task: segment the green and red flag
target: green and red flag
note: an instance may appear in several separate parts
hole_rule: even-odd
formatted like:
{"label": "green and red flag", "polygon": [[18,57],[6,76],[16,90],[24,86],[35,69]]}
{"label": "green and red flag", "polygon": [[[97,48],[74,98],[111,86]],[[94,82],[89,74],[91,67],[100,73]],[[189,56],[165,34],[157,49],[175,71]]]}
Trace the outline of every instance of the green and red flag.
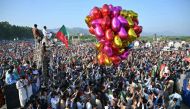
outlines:
{"label": "green and red flag", "polygon": [[160,78],[162,78],[164,71],[165,66],[166,68],[166,64],[161,64],[160,69]]}
{"label": "green and red flag", "polygon": [[190,56],[186,57],[185,56],[184,61],[190,62]]}
{"label": "green and red flag", "polygon": [[[70,36],[69,35],[64,25],[63,25],[57,33],[56,36],[60,41],[64,43],[67,49],[68,49],[68,39],[66,38]],[[67,36],[67,37],[66,37],[66,36]]]}

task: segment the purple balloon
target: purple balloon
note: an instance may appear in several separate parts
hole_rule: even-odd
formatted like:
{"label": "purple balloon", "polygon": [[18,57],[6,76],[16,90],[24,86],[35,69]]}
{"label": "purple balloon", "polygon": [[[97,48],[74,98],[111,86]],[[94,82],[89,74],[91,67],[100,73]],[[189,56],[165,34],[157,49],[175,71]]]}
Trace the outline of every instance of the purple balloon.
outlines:
{"label": "purple balloon", "polygon": [[119,12],[123,9],[121,8],[123,7],[119,6],[114,7],[119,10]]}
{"label": "purple balloon", "polygon": [[104,32],[101,27],[100,25],[96,25],[95,29],[95,33],[97,37],[102,38],[104,36]]}
{"label": "purple balloon", "polygon": [[125,29],[124,27],[121,27],[118,33],[119,37],[122,39],[127,39],[128,38],[128,34]]}
{"label": "purple balloon", "polygon": [[128,22],[123,16],[119,15],[118,18],[120,22],[121,22],[123,26],[128,26]]}
{"label": "purple balloon", "polygon": [[120,30],[121,24],[117,17],[114,17],[112,20],[112,27],[113,31],[118,32]]}
{"label": "purple balloon", "polygon": [[108,56],[112,56],[113,54],[112,48],[108,46],[104,46],[103,50]]}
{"label": "purple balloon", "polygon": [[129,53],[130,52],[126,51],[121,55],[119,56],[123,59],[126,59],[128,57]]}
{"label": "purple balloon", "polygon": [[101,25],[102,19],[95,19],[97,20],[93,20],[91,23],[94,28],[97,26],[95,25]]}
{"label": "purple balloon", "polygon": [[112,12],[114,16],[115,17],[119,16],[120,12],[119,9],[118,9],[115,7],[114,7]]}

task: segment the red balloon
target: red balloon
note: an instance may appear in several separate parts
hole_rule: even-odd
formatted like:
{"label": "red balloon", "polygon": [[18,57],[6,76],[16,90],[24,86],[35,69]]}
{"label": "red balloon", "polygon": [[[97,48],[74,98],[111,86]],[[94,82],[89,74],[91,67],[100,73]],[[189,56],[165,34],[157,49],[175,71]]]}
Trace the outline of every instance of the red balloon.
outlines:
{"label": "red balloon", "polygon": [[110,10],[108,5],[106,4],[105,3],[102,7],[101,11],[103,16],[109,16],[110,14]]}
{"label": "red balloon", "polygon": [[133,20],[134,24],[138,25],[139,23],[138,19],[136,18],[131,19]]}
{"label": "red balloon", "polygon": [[139,30],[138,34],[140,34],[142,31],[143,27],[141,26],[139,26]]}
{"label": "red balloon", "polygon": [[91,10],[90,15],[92,19],[92,20],[97,19],[102,17],[100,9],[97,7],[95,7]]}
{"label": "red balloon", "polygon": [[134,30],[136,34],[140,34],[142,31],[142,26],[135,25],[134,28]]}
{"label": "red balloon", "polygon": [[120,63],[121,59],[119,56],[114,56],[110,57],[110,58],[115,65],[116,63],[116,65]]}
{"label": "red balloon", "polygon": [[102,21],[101,24],[103,25],[101,25],[104,30],[109,29],[111,25],[111,20],[109,16],[105,16]]}
{"label": "red balloon", "polygon": [[93,27],[92,26],[89,28],[89,32],[92,34],[95,34],[95,31]]}
{"label": "red balloon", "polygon": [[114,34],[112,30],[111,29],[107,29],[109,30],[106,30],[105,35],[105,39],[108,41],[112,41],[114,37]]}
{"label": "red balloon", "polygon": [[101,65],[105,64],[104,63],[104,57],[102,57],[98,59],[98,63]]}
{"label": "red balloon", "polygon": [[121,50],[114,44],[111,45],[114,55],[115,54],[119,54],[119,50]]}
{"label": "red balloon", "polygon": [[137,37],[140,37],[140,34],[137,34]]}

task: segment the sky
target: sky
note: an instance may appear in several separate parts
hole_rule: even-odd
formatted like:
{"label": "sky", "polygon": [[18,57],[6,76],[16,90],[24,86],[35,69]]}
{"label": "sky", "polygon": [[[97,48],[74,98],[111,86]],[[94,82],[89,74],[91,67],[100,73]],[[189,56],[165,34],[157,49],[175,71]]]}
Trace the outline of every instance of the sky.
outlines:
{"label": "sky", "polygon": [[168,33],[168,34],[185,35],[190,35],[190,0],[0,0],[0,21],[7,21],[11,24],[22,26],[28,26],[32,27],[36,23],[41,29],[45,25],[50,29],[58,28],[64,24],[65,26],[70,27],[77,27],[88,28],[84,21],[85,17],[89,14],[90,10],[95,6],[101,7],[104,4],[111,4],[115,6],[120,6],[124,9],[128,10],[132,10],[138,13],[139,17],[139,24],[143,26],[143,32],[148,33],[159,33],[163,34]]}

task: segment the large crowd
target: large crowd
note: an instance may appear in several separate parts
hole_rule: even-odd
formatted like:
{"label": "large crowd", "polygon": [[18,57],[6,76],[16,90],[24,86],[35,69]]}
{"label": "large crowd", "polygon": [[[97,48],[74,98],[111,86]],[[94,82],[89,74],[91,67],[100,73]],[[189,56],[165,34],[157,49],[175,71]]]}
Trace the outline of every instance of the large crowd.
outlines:
{"label": "large crowd", "polygon": [[35,109],[119,109],[175,109],[180,109],[182,100],[181,93],[184,79],[190,69],[189,62],[182,60],[189,55],[189,50],[180,49],[176,51],[162,51],[165,42],[153,43],[151,47],[144,47],[145,43],[141,42],[140,47],[131,50],[127,59],[122,61],[118,66],[100,66],[97,61],[96,58],[97,53],[92,43],[88,42],[77,43],[70,45],[68,50],[63,46],[59,46],[55,45],[47,48],[41,47],[44,53],[42,62],[48,65],[41,65],[40,68],[33,58],[34,52],[34,48],[30,42],[18,42],[2,41],[0,44],[1,51],[0,55],[0,79],[1,93],[4,86],[9,85],[16,84],[16,88],[18,89],[20,104],[22,108]]}

